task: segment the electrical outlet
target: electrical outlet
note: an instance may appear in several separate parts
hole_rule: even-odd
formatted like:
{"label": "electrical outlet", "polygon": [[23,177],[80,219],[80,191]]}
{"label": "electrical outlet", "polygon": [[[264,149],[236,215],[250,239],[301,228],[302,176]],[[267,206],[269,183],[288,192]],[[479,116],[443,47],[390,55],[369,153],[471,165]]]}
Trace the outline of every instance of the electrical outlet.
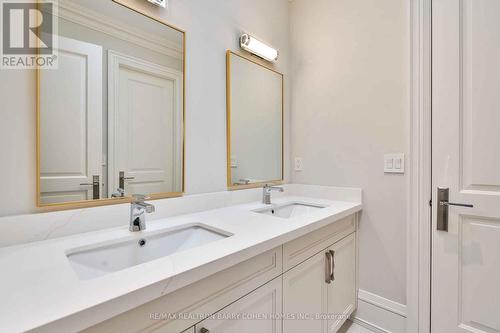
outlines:
{"label": "electrical outlet", "polygon": [[303,161],[301,157],[296,157],[295,160],[295,171],[303,171]]}

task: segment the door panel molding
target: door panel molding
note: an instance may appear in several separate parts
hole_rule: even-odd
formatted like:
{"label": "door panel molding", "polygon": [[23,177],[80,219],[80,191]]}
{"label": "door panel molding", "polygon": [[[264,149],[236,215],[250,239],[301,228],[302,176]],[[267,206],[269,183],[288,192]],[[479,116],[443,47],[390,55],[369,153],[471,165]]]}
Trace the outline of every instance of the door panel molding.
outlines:
{"label": "door panel molding", "polygon": [[[500,326],[500,317],[488,318],[487,314],[500,306],[500,302],[496,296],[500,294],[500,284],[496,281],[497,277],[492,273],[500,267],[500,259],[498,255],[500,248],[498,241],[500,237],[500,218],[495,218],[471,215],[459,215],[459,255],[458,262],[459,268],[458,283],[458,316],[460,325],[464,330],[472,332],[496,332]],[[479,269],[481,273],[477,274]]]}
{"label": "door panel molding", "polygon": [[[488,65],[500,58],[500,40],[495,25],[498,19],[496,14],[500,9],[500,3],[489,0],[460,0],[459,4],[460,54],[460,67],[459,71],[460,93],[459,107],[460,113],[460,189],[469,194],[500,195],[500,155],[482,147],[488,147],[495,142],[500,142],[500,131],[494,131],[494,125],[500,123],[500,114],[498,110],[500,106],[500,101],[497,97],[500,83],[500,69]],[[481,24],[477,24],[477,20],[481,20]],[[484,49],[487,42],[488,48]],[[492,75],[493,70],[496,75]],[[492,8],[488,6],[497,6]]]}

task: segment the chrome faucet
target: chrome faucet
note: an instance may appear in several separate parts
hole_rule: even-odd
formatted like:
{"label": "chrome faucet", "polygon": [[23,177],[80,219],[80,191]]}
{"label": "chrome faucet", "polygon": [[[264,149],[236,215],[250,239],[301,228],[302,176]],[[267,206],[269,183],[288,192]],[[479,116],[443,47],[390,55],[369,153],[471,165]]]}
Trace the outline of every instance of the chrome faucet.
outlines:
{"label": "chrome faucet", "polygon": [[116,192],[112,193],[111,196],[113,198],[121,198],[125,197],[125,191],[123,189],[119,188],[117,188]]}
{"label": "chrome faucet", "polygon": [[111,196],[113,198],[121,198],[125,197],[125,181],[129,180],[133,180],[136,178],[134,177],[125,177],[125,173],[124,171],[120,171],[119,174],[119,185],[116,191],[117,192],[112,193]]}
{"label": "chrome faucet", "polygon": [[133,195],[131,203],[130,219],[130,223],[129,230],[132,232],[136,232],[141,231],[146,229],[146,213],[151,213],[155,212],[155,206],[151,204],[145,203],[145,200],[150,199],[143,195]]}
{"label": "chrome faucet", "polygon": [[284,188],[282,187],[272,186],[268,184],[266,184],[263,188],[263,198],[262,200],[263,204],[270,205],[271,203],[271,192],[274,190],[281,192],[284,192]]}

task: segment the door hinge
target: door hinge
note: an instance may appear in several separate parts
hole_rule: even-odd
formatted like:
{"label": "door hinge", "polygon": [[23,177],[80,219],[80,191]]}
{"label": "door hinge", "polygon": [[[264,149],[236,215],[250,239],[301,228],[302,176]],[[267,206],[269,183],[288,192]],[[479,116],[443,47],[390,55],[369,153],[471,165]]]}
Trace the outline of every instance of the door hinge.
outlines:
{"label": "door hinge", "polygon": [[432,207],[432,198],[429,202],[429,206]]}

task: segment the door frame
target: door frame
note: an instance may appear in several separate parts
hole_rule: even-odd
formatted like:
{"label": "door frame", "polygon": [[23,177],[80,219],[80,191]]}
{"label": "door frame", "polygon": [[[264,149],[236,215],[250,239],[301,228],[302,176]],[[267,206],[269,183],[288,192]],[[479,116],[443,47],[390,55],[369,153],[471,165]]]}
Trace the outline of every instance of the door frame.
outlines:
{"label": "door frame", "polygon": [[407,222],[407,320],[406,327],[408,333],[430,333],[431,329],[431,255],[432,245],[431,240],[432,226],[431,222],[432,174],[432,56],[432,0],[410,0],[410,46],[411,66],[410,73],[411,77],[410,106],[410,164]]}

